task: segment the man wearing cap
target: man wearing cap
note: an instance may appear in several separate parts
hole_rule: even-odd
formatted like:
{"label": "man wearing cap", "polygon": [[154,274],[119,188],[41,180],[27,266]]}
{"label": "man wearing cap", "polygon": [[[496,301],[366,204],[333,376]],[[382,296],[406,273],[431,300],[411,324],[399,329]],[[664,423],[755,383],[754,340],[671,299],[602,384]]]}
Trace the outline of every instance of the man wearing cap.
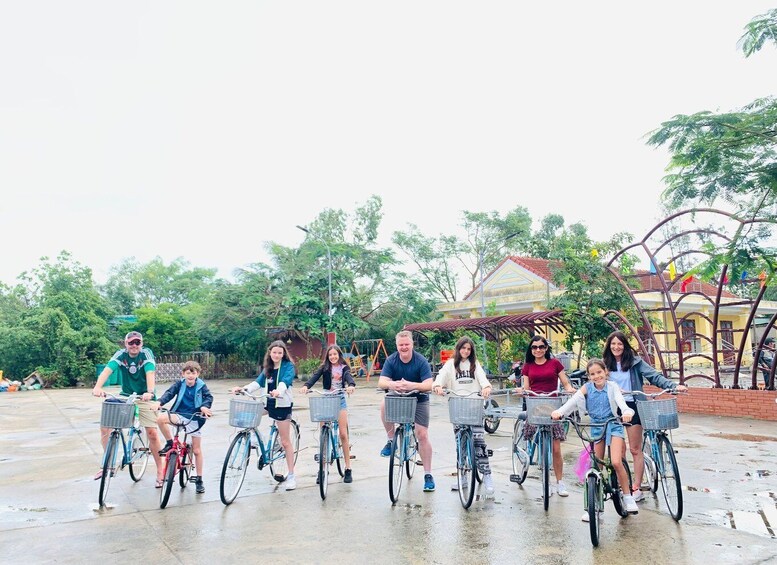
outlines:
{"label": "man wearing cap", "polygon": [[[93,396],[102,397],[106,394],[102,388],[113,372],[118,371],[121,379],[121,396],[129,396],[134,393],[138,395],[139,418],[141,426],[145,427],[149,442],[149,447],[156,463],[157,469],[157,487],[161,488],[163,467],[161,458],[158,453],[161,448],[156,421],[155,405],[150,402],[155,399],[154,391],[155,387],[155,361],[152,351],[148,348],[143,347],[143,339],[141,333],[136,331],[131,331],[125,335],[125,348],[118,350],[113,356],[100,374],[92,392]],[[112,429],[101,427],[101,440],[104,450]],[[94,480],[100,479],[103,473],[100,468]]]}
{"label": "man wearing cap", "polygon": [[765,387],[768,387],[770,374],[775,358],[775,338],[769,336],[764,342],[764,349],[760,351],[758,359],[758,364],[764,379]]}

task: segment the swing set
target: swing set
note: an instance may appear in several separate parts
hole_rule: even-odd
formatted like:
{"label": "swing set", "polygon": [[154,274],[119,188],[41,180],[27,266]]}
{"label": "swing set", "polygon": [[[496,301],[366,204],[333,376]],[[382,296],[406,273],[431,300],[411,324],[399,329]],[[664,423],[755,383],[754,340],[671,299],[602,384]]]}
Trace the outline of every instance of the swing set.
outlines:
{"label": "swing set", "polygon": [[352,342],[350,354],[346,359],[350,367],[352,374],[356,376],[365,376],[368,382],[371,376],[380,374],[381,366],[388,356],[383,339],[370,339],[368,340],[357,340]]}

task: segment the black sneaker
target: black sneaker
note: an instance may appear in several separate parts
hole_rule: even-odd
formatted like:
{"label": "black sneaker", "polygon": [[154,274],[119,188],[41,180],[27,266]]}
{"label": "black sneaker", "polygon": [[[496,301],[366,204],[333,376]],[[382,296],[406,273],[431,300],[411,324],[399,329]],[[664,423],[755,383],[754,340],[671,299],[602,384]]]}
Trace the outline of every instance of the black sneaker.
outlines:
{"label": "black sneaker", "polygon": [[166,443],[160,451],[158,452],[160,456],[163,456],[172,449],[173,444],[173,440],[167,440]]}
{"label": "black sneaker", "polygon": [[346,469],[344,474],[344,478],[343,479],[344,483],[352,483],[353,479],[352,478],[352,470],[350,469]]}
{"label": "black sneaker", "polygon": [[205,492],[204,484],[202,478],[198,476],[196,483],[196,492],[197,494],[201,494]]}

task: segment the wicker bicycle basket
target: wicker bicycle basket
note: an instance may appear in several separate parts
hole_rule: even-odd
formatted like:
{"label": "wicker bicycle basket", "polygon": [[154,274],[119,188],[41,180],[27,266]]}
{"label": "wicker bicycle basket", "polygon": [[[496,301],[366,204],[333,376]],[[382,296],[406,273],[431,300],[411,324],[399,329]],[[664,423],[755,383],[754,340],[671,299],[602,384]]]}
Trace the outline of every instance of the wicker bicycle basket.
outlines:
{"label": "wicker bicycle basket", "polygon": [[417,400],[416,396],[404,396],[386,395],[385,400],[385,413],[386,421],[396,423],[411,423],[415,421],[415,416]]}
{"label": "wicker bicycle basket", "polygon": [[250,399],[238,398],[232,398],[230,402],[229,421],[229,425],[238,428],[253,428],[259,426],[264,408],[262,402]]}
{"label": "wicker bicycle basket", "polygon": [[551,413],[561,407],[564,401],[564,397],[553,397],[545,398],[526,396],[527,418],[527,423],[535,425],[547,425],[552,424]]}
{"label": "wicker bicycle basket", "polygon": [[325,395],[323,396],[315,396],[310,397],[309,402],[310,418],[312,422],[326,422],[337,421],[341,408],[341,395]]}
{"label": "wicker bicycle basket", "polygon": [[662,430],[675,429],[679,427],[679,423],[676,400],[674,397],[669,399],[645,401],[637,400],[637,408],[642,426],[647,430]]}
{"label": "wicker bicycle basket", "polygon": [[132,427],[135,413],[135,405],[122,402],[103,402],[101,416],[101,426],[108,428],[127,428]]}
{"label": "wicker bicycle basket", "polygon": [[484,410],[484,402],[482,398],[478,397],[459,397],[451,396],[448,401],[448,405],[450,422],[455,425],[482,426],[485,415]]}

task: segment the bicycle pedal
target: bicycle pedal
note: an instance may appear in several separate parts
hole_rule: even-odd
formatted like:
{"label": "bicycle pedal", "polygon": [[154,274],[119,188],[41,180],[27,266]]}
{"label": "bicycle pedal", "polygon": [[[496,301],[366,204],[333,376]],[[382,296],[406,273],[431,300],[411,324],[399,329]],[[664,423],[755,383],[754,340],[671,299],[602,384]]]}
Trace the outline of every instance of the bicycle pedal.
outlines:
{"label": "bicycle pedal", "polygon": [[315,462],[319,462],[320,456],[319,458],[319,454],[314,454],[314,460]]}
{"label": "bicycle pedal", "polygon": [[520,477],[519,475],[511,474],[509,477],[510,482],[520,483]]}
{"label": "bicycle pedal", "polygon": [[274,480],[277,482],[283,482],[287,479],[282,475],[277,474],[275,475],[274,476]]}
{"label": "bicycle pedal", "polygon": [[491,449],[487,449],[487,456],[489,457],[493,457],[494,453],[495,452]]}

